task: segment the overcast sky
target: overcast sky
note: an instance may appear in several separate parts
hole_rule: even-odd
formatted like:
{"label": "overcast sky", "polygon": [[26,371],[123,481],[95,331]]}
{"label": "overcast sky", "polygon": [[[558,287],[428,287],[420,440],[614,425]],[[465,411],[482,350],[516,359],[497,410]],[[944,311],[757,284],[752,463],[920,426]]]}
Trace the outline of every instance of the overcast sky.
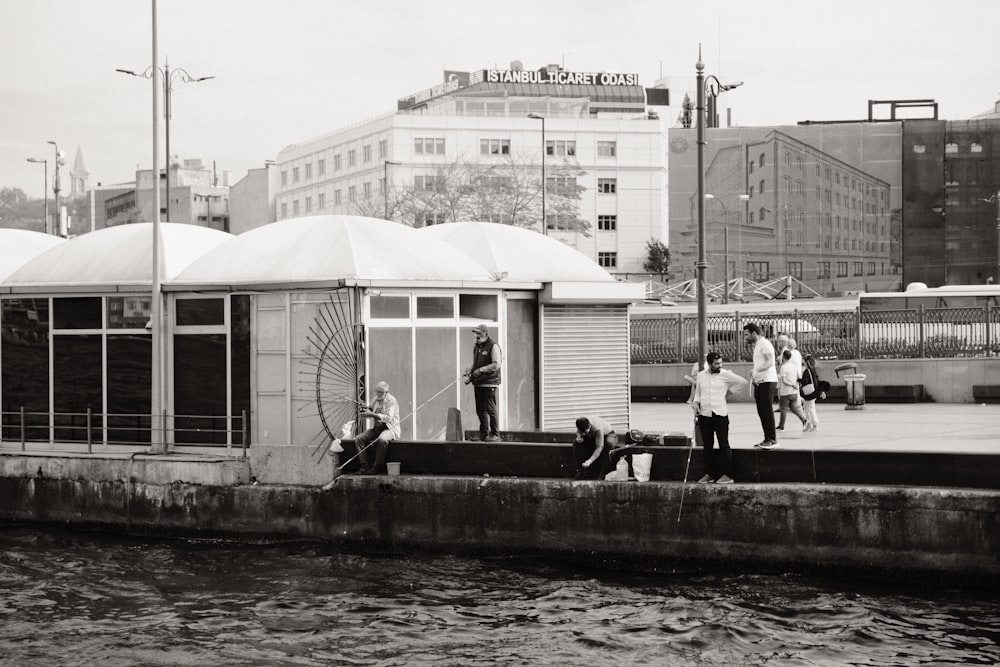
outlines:
{"label": "overcast sky", "polygon": [[[506,2],[347,0],[158,0],[159,62],[211,81],[174,84],[171,153],[183,158],[200,158],[231,174],[231,184],[285,147],[394,110],[397,99],[442,82],[442,70],[506,69],[515,58],[531,70],[553,62],[573,71],[635,72],[646,87],[660,76],[693,76],[701,42],[707,73],[746,83],[724,99],[738,125],[793,124],[798,121],[865,118],[868,99],[936,99],[941,119],[960,120],[990,109],[1000,95],[1000,0],[767,0],[622,0],[510,0]],[[152,63],[152,0],[0,0],[0,187],[20,187],[32,197],[42,197],[42,166],[26,163],[27,157],[48,158],[50,180],[55,139],[71,168],[78,147],[83,153],[91,185],[131,181],[137,168],[150,168],[152,157],[152,82],[114,72],[117,67],[141,72]]]}

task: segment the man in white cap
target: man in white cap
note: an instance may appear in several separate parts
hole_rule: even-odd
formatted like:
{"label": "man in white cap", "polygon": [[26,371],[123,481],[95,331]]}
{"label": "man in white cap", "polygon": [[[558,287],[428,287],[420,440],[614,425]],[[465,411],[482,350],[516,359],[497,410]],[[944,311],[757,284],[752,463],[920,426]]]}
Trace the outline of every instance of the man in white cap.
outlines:
{"label": "man in white cap", "polygon": [[484,324],[480,324],[473,329],[475,339],[472,366],[464,371],[465,384],[473,384],[477,415],[480,421],[480,440],[485,441],[500,441],[498,422],[497,389],[501,382],[501,349],[490,337],[488,327]]}

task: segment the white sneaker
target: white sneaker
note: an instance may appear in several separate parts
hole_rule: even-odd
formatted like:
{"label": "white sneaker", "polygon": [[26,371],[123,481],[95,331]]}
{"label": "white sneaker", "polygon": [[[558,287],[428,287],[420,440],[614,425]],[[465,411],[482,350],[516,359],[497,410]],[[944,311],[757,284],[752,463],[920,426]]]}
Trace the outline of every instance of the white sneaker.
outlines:
{"label": "white sneaker", "polygon": [[724,474],[715,482],[721,484],[733,484],[734,480],[729,476]]}
{"label": "white sneaker", "polygon": [[758,445],[759,448],[768,450],[779,446],[777,440],[766,440]]}
{"label": "white sneaker", "polygon": [[711,478],[708,474],[705,474],[704,476],[697,481],[697,483],[702,484],[716,483],[715,482],[715,480]]}

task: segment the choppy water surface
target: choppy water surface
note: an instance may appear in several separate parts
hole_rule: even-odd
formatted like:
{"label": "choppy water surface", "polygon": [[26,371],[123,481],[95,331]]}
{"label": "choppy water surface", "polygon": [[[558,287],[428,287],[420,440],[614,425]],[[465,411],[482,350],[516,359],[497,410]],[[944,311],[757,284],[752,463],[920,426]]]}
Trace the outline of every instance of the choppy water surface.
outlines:
{"label": "choppy water surface", "polygon": [[558,664],[563,665],[923,665],[1000,663],[1000,605],[993,591],[886,586],[789,574],[631,575],[572,568],[542,558],[472,559],[447,556],[363,555],[314,544],[259,546],[221,542],[153,541],[113,536],[0,527],[0,665],[25,665],[414,665]]}

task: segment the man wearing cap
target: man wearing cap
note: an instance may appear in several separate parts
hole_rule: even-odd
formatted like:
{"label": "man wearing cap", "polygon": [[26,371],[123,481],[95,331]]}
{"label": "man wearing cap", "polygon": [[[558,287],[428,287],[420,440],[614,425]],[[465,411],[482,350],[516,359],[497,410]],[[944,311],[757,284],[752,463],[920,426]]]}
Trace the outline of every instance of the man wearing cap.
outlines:
{"label": "man wearing cap", "polygon": [[484,441],[499,441],[497,398],[497,389],[501,382],[501,349],[490,337],[486,324],[480,324],[473,329],[475,340],[472,366],[464,372],[465,384],[473,384],[477,415],[480,421],[480,438]]}

